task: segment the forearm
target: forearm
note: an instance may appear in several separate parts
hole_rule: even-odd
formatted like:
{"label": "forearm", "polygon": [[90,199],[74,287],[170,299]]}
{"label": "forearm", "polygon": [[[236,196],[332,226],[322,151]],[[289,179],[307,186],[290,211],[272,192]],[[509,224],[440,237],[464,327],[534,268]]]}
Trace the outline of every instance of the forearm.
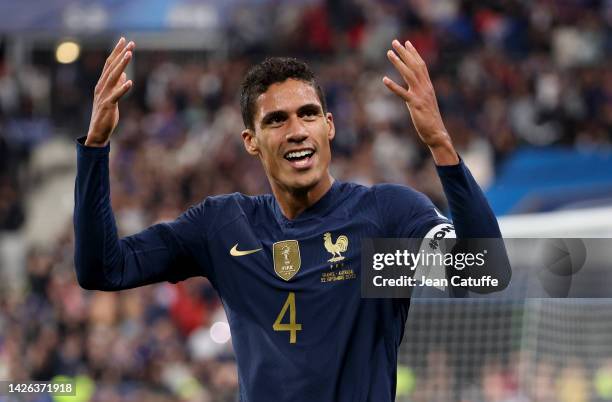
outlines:
{"label": "forearm", "polygon": [[499,238],[501,235],[497,220],[482,191],[465,165],[461,162],[457,164],[445,166],[437,166],[437,170],[448,202],[450,211],[455,229],[458,238]]}
{"label": "forearm", "polygon": [[86,289],[111,290],[118,288],[121,281],[120,276],[122,257],[113,213],[110,203],[110,191],[108,167],[109,147],[88,147],[77,145],[78,149],[77,160],[77,175],[75,185],[75,205],[73,218],[75,237],[75,267],[79,284]]}
{"label": "forearm", "polygon": [[455,271],[452,273],[475,278],[489,275],[499,281],[499,286],[470,288],[470,290],[479,293],[489,293],[504,289],[509,283],[511,276],[511,271],[497,220],[482,191],[465,165],[461,162],[455,165],[437,167],[448,203],[459,244],[455,247],[455,251],[476,253],[482,252],[485,248],[487,253],[486,264],[476,272],[472,270]]}
{"label": "forearm", "polygon": [[189,276],[174,268],[181,265],[190,266],[181,253],[177,252],[179,247],[172,230],[165,224],[155,225],[135,235],[120,239],[118,235],[110,199],[109,169],[108,165],[109,147],[87,147],[78,144],[77,173],[75,188],[74,229],[75,233],[75,265],[78,281],[82,288],[100,290],[120,290],[167,280],[177,281]]}

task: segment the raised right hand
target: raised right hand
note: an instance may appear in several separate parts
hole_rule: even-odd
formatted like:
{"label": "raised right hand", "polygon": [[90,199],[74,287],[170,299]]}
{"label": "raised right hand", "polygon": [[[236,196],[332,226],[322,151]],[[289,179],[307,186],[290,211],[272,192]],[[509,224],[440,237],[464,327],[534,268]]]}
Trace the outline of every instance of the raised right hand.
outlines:
{"label": "raised right hand", "polygon": [[132,57],[132,52],[135,47],[135,43],[131,41],[126,44],[126,40],[122,37],[117,44],[107,59],[100,78],[95,87],[92,114],[86,141],[84,145],[102,147],[107,145],[111,135],[118,123],[119,117],[118,101],[129,91],[133,84],[132,80],[127,80],[125,69]]}

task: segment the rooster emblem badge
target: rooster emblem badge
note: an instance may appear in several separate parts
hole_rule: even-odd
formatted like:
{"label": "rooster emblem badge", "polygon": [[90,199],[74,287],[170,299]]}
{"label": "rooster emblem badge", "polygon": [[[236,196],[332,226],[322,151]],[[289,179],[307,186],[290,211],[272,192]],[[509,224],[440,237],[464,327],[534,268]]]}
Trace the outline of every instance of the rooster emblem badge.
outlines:
{"label": "rooster emblem badge", "polygon": [[336,262],[344,260],[346,258],[340,254],[347,251],[349,240],[345,235],[340,235],[334,243],[332,240],[332,236],[330,232],[326,232],[323,236],[324,240],[324,246],[327,251],[332,254],[332,258],[329,259],[328,262]]}

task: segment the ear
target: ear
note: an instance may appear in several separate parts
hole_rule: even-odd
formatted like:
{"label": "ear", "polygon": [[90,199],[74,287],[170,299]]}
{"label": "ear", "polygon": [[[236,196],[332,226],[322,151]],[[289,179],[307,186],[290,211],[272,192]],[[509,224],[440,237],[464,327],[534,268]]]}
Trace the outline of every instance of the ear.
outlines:
{"label": "ear", "polygon": [[328,125],[329,129],[328,134],[328,138],[331,142],[335,136],[335,127],[332,114],[329,112],[327,113],[326,114],[326,121]]}
{"label": "ear", "polygon": [[255,156],[259,154],[258,140],[253,130],[249,129],[245,129],[242,133],[242,137],[245,149],[250,155]]}

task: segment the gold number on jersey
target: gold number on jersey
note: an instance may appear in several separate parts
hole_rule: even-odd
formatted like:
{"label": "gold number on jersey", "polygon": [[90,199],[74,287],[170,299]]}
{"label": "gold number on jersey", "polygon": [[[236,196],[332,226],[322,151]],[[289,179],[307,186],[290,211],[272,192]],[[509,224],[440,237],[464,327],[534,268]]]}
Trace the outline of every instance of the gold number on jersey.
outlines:
{"label": "gold number on jersey", "polygon": [[[296,343],[297,331],[302,330],[302,324],[296,323],[296,313],[295,294],[294,292],[290,292],[282,308],[273,325],[274,331],[290,331],[290,344]],[[289,310],[289,324],[281,322],[286,313],[288,308]]]}

